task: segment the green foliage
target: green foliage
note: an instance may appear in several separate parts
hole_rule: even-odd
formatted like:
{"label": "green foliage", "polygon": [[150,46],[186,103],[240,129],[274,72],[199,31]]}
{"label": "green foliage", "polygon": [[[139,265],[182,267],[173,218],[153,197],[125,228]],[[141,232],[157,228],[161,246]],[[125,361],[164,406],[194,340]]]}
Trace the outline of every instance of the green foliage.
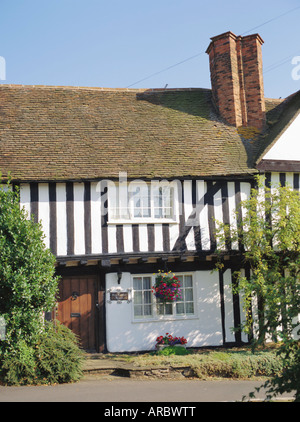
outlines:
{"label": "green foliage", "polygon": [[199,378],[204,379],[208,377],[219,377],[239,379],[245,379],[255,377],[269,377],[279,373],[282,369],[282,360],[273,352],[269,352],[267,351],[255,353],[247,352],[232,352],[211,352],[204,358],[198,361],[193,362],[193,369]]}
{"label": "green foliage", "polygon": [[51,383],[61,383],[77,381],[82,377],[82,370],[81,368],[84,356],[78,345],[78,340],[72,331],[57,321],[54,323],[47,323],[45,329],[41,335],[35,347],[36,351],[37,363],[40,379],[45,379]]}
{"label": "green foliage", "polygon": [[185,347],[179,346],[169,346],[162,349],[163,350],[158,350],[156,353],[161,356],[178,355],[186,355],[190,353]]}
{"label": "green foliage", "polygon": [[283,362],[283,370],[265,383],[263,388],[267,388],[268,396],[270,398],[279,394],[289,393],[295,390],[295,402],[300,402],[300,353],[299,342],[292,340],[290,340],[284,343],[283,343],[279,351],[281,353]]}
{"label": "green foliage", "polygon": [[[163,350],[135,355],[125,355],[121,354],[116,356],[108,355],[106,359],[115,359],[119,361],[121,357],[128,363],[130,363],[136,367],[177,367],[186,368],[190,367],[192,370],[191,375],[198,378],[205,379],[212,377],[218,377],[238,379],[247,379],[257,377],[269,377],[281,374],[284,368],[283,358],[273,349],[269,347],[253,353],[250,347],[246,347],[242,349],[224,349],[218,350],[186,349],[181,356],[180,351],[173,350],[177,347],[167,347]],[[182,349],[182,347],[177,348]]]}
{"label": "green foliage", "polygon": [[82,370],[83,354],[80,350],[75,335],[66,327],[58,323],[46,322],[44,328],[40,334],[36,344],[29,346],[24,340],[20,340],[9,350],[7,350],[0,360],[0,379],[3,384],[12,385],[45,384],[62,383],[78,381],[82,375]]}
{"label": "green foliage", "polygon": [[5,186],[0,185],[0,309],[1,321],[5,320],[5,337],[0,339],[0,377],[3,383],[10,384],[55,383],[77,380],[80,376],[80,366],[81,352],[71,331],[58,324],[55,328],[52,324],[44,323],[44,313],[53,309],[56,302],[56,296],[58,288],[58,279],[55,275],[55,259],[50,250],[46,249],[43,241],[44,237],[41,224],[34,222],[19,205],[19,192],[12,189],[9,183]]}
{"label": "green foliage", "polygon": [[[243,218],[235,228],[223,227],[223,235],[219,232],[219,238],[224,247],[225,243],[241,241],[244,249],[243,256],[243,266],[249,266],[251,271],[250,280],[238,273],[238,279],[237,290],[243,292],[244,302],[244,309],[248,316],[245,327],[248,332],[257,328],[257,338],[263,342],[267,334],[275,341],[284,337],[290,338],[297,328],[298,324],[297,317],[300,306],[300,287],[299,283],[300,267],[300,197],[298,192],[286,187],[279,187],[267,188],[262,184],[262,179],[258,179],[258,188],[252,190],[250,198],[241,204]],[[259,302],[259,311],[256,316],[249,313],[250,306],[255,296]],[[278,330],[280,326],[282,330]]]}
{"label": "green foliage", "polygon": [[20,340],[14,343],[13,347],[7,348],[3,354],[0,359],[0,383],[3,383],[7,385],[13,385],[32,384],[36,377],[35,366],[36,368],[34,353],[34,349],[30,346],[28,346],[24,340],[20,339]]}
{"label": "green foliage", "polygon": [[41,225],[36,223],[26,215],[24,209],[20,209],[18,191],[14,192],[9,184],[5,186],[0,185],[0,305],[0,315],[5,318],[6,326],[6,336],[5,341],[0,342],[0,349],[10,347],[21,339],[29,345],[35,341],[43,323],[43,313],[54,308],[58,279],[54,276],[55,270],[55,258],[49,250],[45,248],[43,241],[44,236],[42,230]]}
{"label": "green foliage", "polygon": [[[241,213],[243,217],[240,221],[237,213],[237,223],[235,227],[219,224],[217,236],[220,255],[229,245],[240,243],[243,247],[241,268],[250,268],[250,277],[244,277],[243,271],[237,272],[237,282],[233,287],[234,291],[242,293],[246,318],[243,328],[246,333],[253,334],[257,343],[264,343],[267,336],[275,342],[282,342],[281,355],[290,356],[283,361],[286,369],[282,376],[286,378],[291,372],[287,369],[293,366],[295,372],[299,374],[299,344],[295,337],[299,332],[299,323],[298,316],[300,305],[300,194],[289,187],[276,186],[269,188],[265,186],[262,178],[257,178],[257,188],[252,189],[250,198],[241,203]],[[290,382],[299,397],[300,385],[299,378],[291,377]],[[288,383],[280,376],[274,378],[273,388],[275,392],[275,384],[280,388]],[[253,312],[253,303],[257,301],[257,311]],[[222,261],[218,268],[222,268]],[[295,351],[291,354],[291,348]]]}

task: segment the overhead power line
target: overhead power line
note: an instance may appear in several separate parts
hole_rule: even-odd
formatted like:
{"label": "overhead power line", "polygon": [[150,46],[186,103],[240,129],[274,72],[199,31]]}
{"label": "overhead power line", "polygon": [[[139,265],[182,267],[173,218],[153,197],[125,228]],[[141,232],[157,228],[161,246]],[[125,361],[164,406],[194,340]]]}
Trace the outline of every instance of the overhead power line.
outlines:
{"label": "overhead power line", "polygon": [[129,88],[137,84],[153,77],[164,72],[173,68],[183,63],[193,59],[205,53],[203,52],[202,52],[188,58],[181,61],[166,68],[152,74],[126,87]]}
{"label": "overhead power line", "polygon": [[[182,64],[195,58],[201,56],[199,55],[205,54],[205,51],[201,51],[203,52],[198,53],[183,60],[167,67],[161,70],[147,76],[127,86],[127,88],[129,88],[137,84],[167,71]],[[266,21],[259,25],[248,30],[242,34],[240,35],[244,35],[263,26],[280,18],[298,9],[300,9],[300,6],[298,6]],[[274,70],[277,67],[284,63],[286,62],[284,62],[275,67],[274,66]],[[268,69],[265,73],[269,71],[273,69]]]}
{"label": "overhead power line", "polygon": [[291,59],[297,55],[298,54],[300,54],[300,49],[293,54],[282,59],[266,67],[263,73],[266,73],[275,69],[291,61]]}
{"label": "overhead power line", "polygon": [[250,29],[242,34],[240,35],[244,35],[257,29],[263,26],[280,18],[300,8],[300,6],[298,6],[286,12],[271,19],[257,26]]}

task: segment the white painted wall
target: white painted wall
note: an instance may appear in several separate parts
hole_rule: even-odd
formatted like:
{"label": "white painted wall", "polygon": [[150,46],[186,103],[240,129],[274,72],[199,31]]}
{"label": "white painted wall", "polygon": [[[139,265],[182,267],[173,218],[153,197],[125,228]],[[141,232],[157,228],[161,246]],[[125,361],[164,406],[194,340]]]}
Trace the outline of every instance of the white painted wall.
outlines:
{"label": "white painted wall", "polygon": [[57,255],[63,255],[61,256],[67,255],[67,229],[66,206],[66,183],[61,183],[57,184],[57,188],[56,193],[57,196],[56,201],[57,223]]}
{"label": "white painted wall", "polygon": [[[221,316],[219,285],[219,277],[217,272],[212,273],[209,271],[198,271],[193,273],[194,285],[195,309],[195,316],[191,317],[181,318],[160,317],[143,321],[135,321],[133,317],[133,306],[132,302],[122,301],[122,304],[115,301],[106,304],[107,347],[109,352],[129,352],[145,350],[154,350],[157,336],[163,335],[167,332],[175,336],[183,336],[188,340],[187,347],[216,346],[222,345],[223,341],[222,337]],[[121,284],[117,284],[117,273],[111,273],[106,275],[106,287],[107,289],[106,300],[109,300],[109,294],[108,290],[115,291],[119,289],[126,292],[129,288],[129,299],[131,299],[132,277],[131,273],[122,273]]]}
{"label": "white painted wall", "polygon": [[231,270],[227,269],[224,273],[223,277],[224,283],[224,296],[225,318],[225,325],[226,339],[225,337],[226,342],[234,342],[235,338],[234,333],[231,328],[234,326],[233,305],[233,297],[231,285]]}
{"label": "white painted wall", "polygon": [[30,218],[30,185],[28,184],[21,184],[20,187],[20,204],[23,209],[24,207],[25,212],[27,213],[29,218]]}
{"label": "white painted wall", "polygon": [[[225,342],[235,342],[235,334],[232,329],[234,326],[233,298],[232,286],[231,283],[232,277],[232,273],[231,269],[227,269],[224,273],[223,277],[224,283],[224,296],[225,318]],[[244,311],[244,303],[243,294],[241,291],[239,294],[240,316],[241,325],[246,321],[246,315]],[[242,331],[241,336],[241,340],[246,343],[248,340],[248,335]],[[242,268],[241,272],[243,277],[245,275],[244,270]]]}
{"label": "white painted wall", "polygon": [[74,188],[73,186],[74,192],[74,255],[85,255],[85,247],[84,240],[85,236],[84,227],[84,183],[74,183]]}
{"label": "white painted wall", "polygon": [[287,128],[279,138],[273,147],[264,155],[263,159],[268,160],[285,160],[300,161],[300,113],[288,128]]}

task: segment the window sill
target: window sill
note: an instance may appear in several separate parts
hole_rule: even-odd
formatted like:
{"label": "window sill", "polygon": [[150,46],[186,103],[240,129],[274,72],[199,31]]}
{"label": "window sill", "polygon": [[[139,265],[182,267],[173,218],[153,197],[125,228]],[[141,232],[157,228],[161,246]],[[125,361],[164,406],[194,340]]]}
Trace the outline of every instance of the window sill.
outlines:
{"label": "window sill", "polygon": [[118,220],[110,220],[106,223],[109,225],[116,225],[120,224],[124,225],[129,224],[127,225],[138,224],[179,224],[179,221],[175,220],[165,219],[141,219],[127,220],[122,219]]}
{"label": "window sill", "polygon": [[183,316],[173,316],[169,315],[171,316],[157,316],[150,318],[138,319],[134,319],[133,318],[132,323],[145,323],[143,322],[149,323],[153,322],[172,321],[177,321],[190,320],[194,320],[199,319],[198,316],[194,315],[188,316],[187,315]]}

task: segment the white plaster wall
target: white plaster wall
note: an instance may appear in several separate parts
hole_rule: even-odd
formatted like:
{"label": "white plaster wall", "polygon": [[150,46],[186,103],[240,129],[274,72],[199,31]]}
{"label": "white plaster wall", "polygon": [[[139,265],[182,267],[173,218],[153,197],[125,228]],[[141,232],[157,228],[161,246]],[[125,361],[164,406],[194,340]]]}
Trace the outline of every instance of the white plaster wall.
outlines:
{"label": "white plaster wall", "polygon": [[42,224],[42,228],[45,236],[44,241],[46,248],[50,247],[49,243],[50,237],[50,232],[49,199],[49,185],[46,183],[42,183],[38,185],[39,195],[39,220],[40,220]]}
{"label": "white plaster wall", "polygon": [[262,159],[277,160],[293,160],[300,161],[300,144],[299,140],[300,126],[300,113],[293,122],[279,138],[275,144],[265,155]]}
{"label": "white plaster wall", "polygon": [[[223,277],[224,283],[224,296],[225,318],[225,342],[235,342],[235,334],[233,330],[234,324],[233,298],[233,294],[231,282],[232,277],[232,273],[231,269],[227,269],[224,273]],[[240,315],[240,320],[242,325],[246,320],[246,315],[244,311],[244,307],[243,296],[242,292],[239,293]],[[242,331],[241,336],[241,340],[244,342],[248,342],[248,335]],[[241,270],[243,276],[245,275],[243,270]]]}
{"label": "white plaster wall", "polygon": [[75,183],[73,188],[74,192],[74,255],[85,255],[85,246],[84,241],[85,235],[84,228],[85,230],[84,221],[84,183]]}
{"label": "white plaster wall", "polygon": [[57,196],[56,201],[57,223],[57,256],[63,255],[67,255],[67,230],[66,207],[66,183],[61,183],[57,185],[57,190],[56,194]]}
{"label": "white plaster wall", "polygon": [[[126,301],[106,303],[106,313],[107,347],[109,352],[119,352],[149,350],[155,349],[156,338],[160,335],[164,335],[167,331],[174,336],[183,336],[188,340],[187,347],[215,346],[222,345],[221,313],[220,306],[219,281],[217,272],[212,273],[209,271],[198,271],[193,273],[194,283],[195,311],[195,316],[188,318],[179,318],[173,319],[162,317],[136,322],[133,318],[133,304]],[[116,273],[111,273],[106,275],[106,300],[109,301],[109,294],[108,290],[113,291],[120,289],[123,291],[129,289],[129,299],[131,299],[132,278],[130,273],[123,273],[121,282],[118,286]]]}
{"label": "white plaster wall", "polygon": [[23,207],[28,215],[28,218],[30,218],[30,185],[28,184],[21,184],[20,187],[20,201],[21,207]]}
{"label": "white plaster wall", "polygon": [[232,327],[234,327],[233,303],[233,299],[231,283],[231,278],[232,278],[230,269],[229,269],[224,272],[223,278],[224,282],[224,296],[225,318],[225,325],[226,339],[225,337],[226,342],[234,342],[235,340],[234,332],[232,331]]}

